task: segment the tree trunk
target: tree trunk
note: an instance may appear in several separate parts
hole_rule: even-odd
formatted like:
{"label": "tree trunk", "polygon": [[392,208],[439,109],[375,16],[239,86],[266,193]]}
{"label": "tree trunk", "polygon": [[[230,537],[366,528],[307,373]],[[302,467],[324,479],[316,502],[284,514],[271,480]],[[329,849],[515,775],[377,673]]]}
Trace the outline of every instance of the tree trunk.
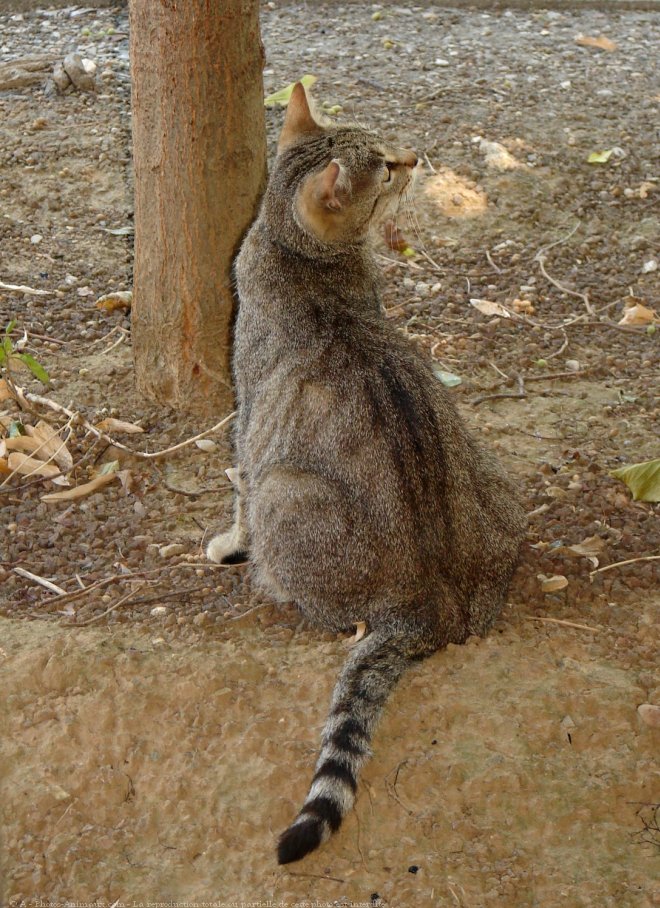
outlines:
{"label": "tree trunk", "polygon": [[130,0],[130,26],[134,163],[135,171],[135,255],[132,323],[137,389],[150,398],[205,416],[220,414],[232,407],[230,364],[230,333],[233,311],[231,267],[242,237],[255,215],[266,177],[266,151],[262,77],[263,51],[259,33],[258,0],[167,0]]}

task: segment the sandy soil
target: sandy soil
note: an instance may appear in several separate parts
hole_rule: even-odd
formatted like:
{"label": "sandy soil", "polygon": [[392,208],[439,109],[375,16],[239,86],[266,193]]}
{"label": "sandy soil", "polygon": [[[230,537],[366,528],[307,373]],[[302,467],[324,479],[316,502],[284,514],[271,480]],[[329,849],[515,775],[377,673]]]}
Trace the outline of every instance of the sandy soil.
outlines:
{"label": "sandy soil", "polygon": [[[253,589],[246,569],[208,566],[200,553],[203,536],[228,521],[232,497],[223,471],[232,458],[225,434],[211,453],[191,447],[156,463],[92,441],[79,426],[68,440],[80,483],[103,463],[118,458],[129,476],[76,503],[44,503],[50,481],[14,478],[1,488],[0,621],[0,763],[3,811],[1,903],[12,906],[97,901],[109,905],[157,902],[281,905],[646,908],[653,904],[658,844],[657,714],[637,707],[660,702],[657,672],[657,561],[640,559],[660,553],[657,506],[636,502],[609,470],[658,456],[657,334],[618,325],[630,296],[656,309],[659,219],[653,131],[660,94],[654,60],[659,21],[650,12],[460,11],[435,8],[372,7],[355,3],[344,7],[274,5],[263,10],[267,92],[307,72],[318,75],[317,97],[428,156],[416,206],[419,225],[399,224],[418,257],[409,260],[381,244],[388,314],[461,383],[453,390],[466,418],[517,475],[531,511],[529,538],[505,613],[488,639],[439,653],[404,678],[379,728],[354,813],[330,845],[297,866],[277,868],[272,846],[306,792],[331,689],[346,652],[346,641],[312,633],[292,608],[275,608]],[[133,391],[128,314],[96,309],[98,295],[131,287],[132,236],[106,232],[131,225],[130,92],[125,9],[0,14],[2,54],[10,59],[78,50],[98,62],[98,93],[57,96],[38,84],[0,93],[0,281],[50,291],[49,297],[0,290],[0,326],[16,317],[32,352],[53,377],[48,390],[21,373],[22,384],[96,420],[109,415],[143,425],[146,435],[120,438],[135,450],[160,450],[207,427],[190,417],[144,401]],[[515,159],[510,170],[493,168],[481,139],[502,144]],[[498,301],[521,318],[494,318],[476,311],[469,299]],[[608,52],[575,44],[577,35],[609,37],[618,47]],[[17,567],[48,579],[67,592],[58,596],[16,572]],[[567,577],[565,590],[544,595],[538,575]],[[590,152],[615,149],[606,165],[586,164]],[[589,538],[596,563],[569,549]],[[267,112],[271,144],[282,112]],[[39,409],[57,427],[65,421]]]}

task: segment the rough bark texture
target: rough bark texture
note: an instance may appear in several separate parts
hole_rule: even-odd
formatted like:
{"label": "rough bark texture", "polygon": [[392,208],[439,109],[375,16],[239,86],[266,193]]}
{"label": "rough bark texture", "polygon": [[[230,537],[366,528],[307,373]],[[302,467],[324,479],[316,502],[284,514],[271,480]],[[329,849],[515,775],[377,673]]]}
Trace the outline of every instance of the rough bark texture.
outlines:
{"label": "rough bark texture", "polygon": [[133,321],[134,356],[138,389],[150,397],[206,416],[232,407],[229,355],[232,314],[231,264],[243,235],[254,216],[267,177],[262,73],[263,51],[259,37],[258,0],[161,0],[131,0],[130,6],[135,207],[135,259]]}

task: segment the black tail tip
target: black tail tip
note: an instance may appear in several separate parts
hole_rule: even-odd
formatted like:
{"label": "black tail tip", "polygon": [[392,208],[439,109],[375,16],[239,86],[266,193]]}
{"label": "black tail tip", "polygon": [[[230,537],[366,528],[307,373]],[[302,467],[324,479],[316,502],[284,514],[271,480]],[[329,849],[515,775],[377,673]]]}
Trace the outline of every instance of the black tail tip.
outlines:
{"label": "black tail tip", "polygon": [[311,852],[318,848],[322,841],[322,825],[323,821],[315,817],[309,817],[295,823],[281,834],[278,844],[278,862],[281,866],[301,859]]}

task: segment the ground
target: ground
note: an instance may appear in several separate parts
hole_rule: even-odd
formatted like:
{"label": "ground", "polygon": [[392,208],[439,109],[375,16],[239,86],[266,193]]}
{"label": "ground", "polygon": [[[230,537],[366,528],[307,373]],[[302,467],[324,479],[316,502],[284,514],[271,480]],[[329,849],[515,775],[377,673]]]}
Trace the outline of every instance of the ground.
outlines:
{"label": "ground", "polygon": [[[154,902],[417,906],[650,908],[658,843],[657,712],[643,704],[657,704],[658,506],[636,501],[610,470],[658,456],[658,340],[649,325],[619,324],[628,305],[657,306],[658,185],[653,157],[660,91],[657,79],[658,18],[644,11],[517,11],[270,3],[262,11],[268,93],[307,73],[317,75],[316,98],[422,154],[415,218],[398,222],[414,258],[380,244],[387,315],[434,359],[437,369],[462,379],[451,391],[473,431],[501,456],[524,494],[530,516],[528,538],[505,612],[488,638],[440,652],[407,675],[387,706],[351,817],[330,844],[300,864],[280,869],[274,861],[274,840],[300,807],[312,771],[320,728],[348,642],[310,631],[292,607],[274,607],[252,587],[246,568],[209,566],[202,557],[202,538],[231,519],[229,434],[221,429],[210,451],[191,445],[161,459],[140,459],[91,436],[76,420],[67,443],[77,465],[71,480],[80,485],[107,461],[119,460],[123,478],[76,502],[43,502],[58,486],[42,478],[3,475],[0,632],[3,901],[10,906],[95,901],[108,905]],[[73,48],[98,62],[96,94],[56,94],[41,81],[0,91],[0,281],[48,293],[0,290],[0,325],[17,319],[13,338],[49,370],[49,387],[21,371],[15,381],[95,423],[107,416],[142,425],[144,435],[111,434],[132,450],[158,452],[213,425],[141,399],[133,388],[129,314],[95,307],[100,295],[131,288],[132,235],[132,224],[128,43],[125,8],[0,13],[3,58],[61,57]],[[20,417],[29,426],[42,417],[59,430],[68,421],[46,405]],[[470,300],[500,303],[512,316],[483,314]],[[579,35],[611,39],[610,50],[577,44]],[[271,148],[283,114],[267,110]],[[20,413],[8,399],[0,407],[14,420]],[[590,153],[606,151],[607,162],[587,163]],[[45,590],[38,578],[55,583],[65,594]]]}

